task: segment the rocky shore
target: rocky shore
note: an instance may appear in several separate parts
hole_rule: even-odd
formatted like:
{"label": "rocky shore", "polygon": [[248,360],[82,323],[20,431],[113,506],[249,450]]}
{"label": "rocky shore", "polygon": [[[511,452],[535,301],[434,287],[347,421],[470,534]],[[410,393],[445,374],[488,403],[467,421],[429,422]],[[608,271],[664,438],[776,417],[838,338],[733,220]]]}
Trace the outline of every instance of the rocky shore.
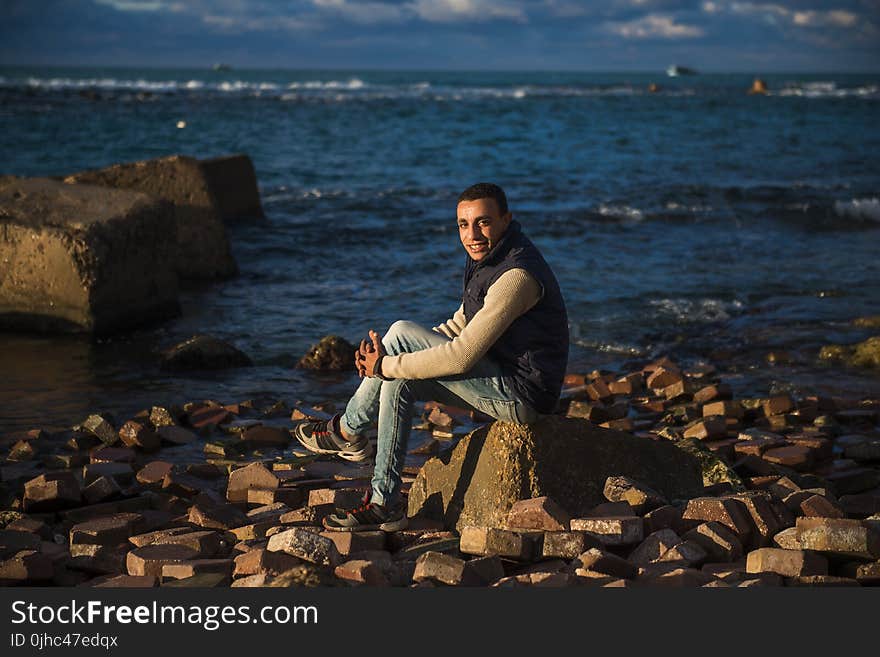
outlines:
{"label": "rocky shore", "polygon": [[7,585],[131,587],[212,586],[587,586],[634,587],[871,586],[880,582],[880,400],[780,396],[737,400],[711,366],[683,369],[665,358],[631,371],[571,374],[558,412],[528,426],[494,422],[472,413],[428,403],[415,431],[404,475],[411,525],[400,532],[334,533],[323,531],[321,519],[336,508],[356,504],[368,487],[371,468],[307,455],[290,435],[295,423],[306,417],[325,417],[336,405],[289,405],[276,400],[190,402],[174,408],[153,407],[126,419],[93,414],[75,428],[42,428],[0,437],[4,465],[0,469],[0,583]]}

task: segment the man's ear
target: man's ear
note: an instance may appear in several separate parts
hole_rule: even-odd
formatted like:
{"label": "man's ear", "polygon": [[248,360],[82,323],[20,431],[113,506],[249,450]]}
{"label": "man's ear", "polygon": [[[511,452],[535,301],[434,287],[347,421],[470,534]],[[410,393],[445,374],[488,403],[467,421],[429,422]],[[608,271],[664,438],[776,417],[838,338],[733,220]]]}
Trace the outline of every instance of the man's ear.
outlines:
{"label": "man's ear", "polygon": [[505,227],[509,226],[510,222],[512,219],[512,214],[509,210],[506,214],[501,217],[501,219]]}

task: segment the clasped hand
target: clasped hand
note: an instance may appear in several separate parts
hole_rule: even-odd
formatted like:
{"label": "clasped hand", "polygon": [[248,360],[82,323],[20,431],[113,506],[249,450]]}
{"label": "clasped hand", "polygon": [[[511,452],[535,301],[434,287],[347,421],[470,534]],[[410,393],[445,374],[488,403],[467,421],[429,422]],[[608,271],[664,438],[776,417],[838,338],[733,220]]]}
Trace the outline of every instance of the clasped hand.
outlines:
{"label": "clasped hand", "polygon": [[355,354],[355,365],[361,378],[379,376],[378,365],[380,360],[386,353],[385,349],[378,335],[375,331],[369,330],[369,337],[372,342],[368,342],[365,338],[361,342],[359,348]]}

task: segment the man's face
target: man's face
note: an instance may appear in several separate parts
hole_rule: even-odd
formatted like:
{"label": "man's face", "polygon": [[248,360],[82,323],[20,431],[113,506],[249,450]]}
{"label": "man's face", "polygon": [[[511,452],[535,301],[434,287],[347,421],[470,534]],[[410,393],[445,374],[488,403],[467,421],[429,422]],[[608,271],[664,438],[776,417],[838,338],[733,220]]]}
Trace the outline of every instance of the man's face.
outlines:
{"label": "man's face", "polygon": [[494,199],[490,198],[484,198],[471,201],[463,201],[457,205],[457,219],[461,241],[466,251],[471,258],[478,261],[485,257],[494,245],[499,241],[506,231],[511,220],[511,212],[501,215]]}

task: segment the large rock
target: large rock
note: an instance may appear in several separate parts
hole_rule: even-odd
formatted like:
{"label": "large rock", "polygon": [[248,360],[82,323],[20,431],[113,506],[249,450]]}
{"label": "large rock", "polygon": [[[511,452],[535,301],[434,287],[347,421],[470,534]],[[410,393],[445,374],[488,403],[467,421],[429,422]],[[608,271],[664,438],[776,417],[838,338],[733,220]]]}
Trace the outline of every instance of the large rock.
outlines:
{"label": "large rock", "polygon": [[248,217],[262,218],[264,215],[261,204],[255,171],[250,157],[244,153],[202,160],[200,164],[207,178],[211,190],[214,195],[220,217],[225,221]]}
{"label": "large rock", "polygon": [[173,213],[166,202],[127,190],[112,190],[89,185],[69,186],[52,180],[3,178],[0,185],[0,327],[46,331],[81,331],[104,334],[177,315],[180,311],[177,295],[177,279],[173,265],[175,254]]}
{"label": "large rock", "polygon": [[313,345],[305,355],[298,361],[297,367],[307,369],[329,371],[339,371],[354,370],[354,358],[356,347],[341,337],[333,335],[328,335],[321,339],[317,344]]}
{"label": "large rock", "polygon": [[172,371],[209,370],[252,366],[252,362],[248,356],[229,343],[208,335],[197,335],[166,350],[161,357],[160,366],[163,370]]}
{"label": "large rock", "polygon": [[198,160],[187,156],[175,155],[158,159],[113,165],[104,169],[77,173],[64,178],[64,183],[100,185],[106,187],[135,190],[172,203],[178,248],[175,258],[176,270],[180,278],[210,280],[227,278],[237,274],[238,269],[232,255],[220,208],[207,172]]}
{"label": "large rock", "polygon": [[608,476],[626,476],[644,483],[669,499],[689,498],[701,494],[703,483],[699,460],[667,442],[657,442],[619,431],[600,428],[582,419],[547,416],[532,425],[498,422],[476,430],[460,441],[451,454],[430,460],[423,466],[410,490],[408,511],[410,516],[418,514],[443,521],[449,527],[460,529],[466,526],[503,527],[507,513],[516,501],[548,495],[574,517],[586,516],[591,509],[604,501],[603,488]]}

